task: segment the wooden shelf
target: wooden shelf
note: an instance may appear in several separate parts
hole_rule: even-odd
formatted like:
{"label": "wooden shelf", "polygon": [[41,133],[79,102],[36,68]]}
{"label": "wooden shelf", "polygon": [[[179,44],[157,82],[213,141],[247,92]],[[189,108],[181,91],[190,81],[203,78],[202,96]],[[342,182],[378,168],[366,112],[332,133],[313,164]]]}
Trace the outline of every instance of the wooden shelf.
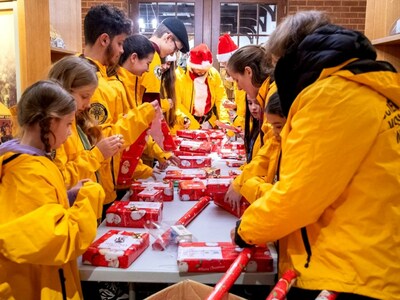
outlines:
{"label": "wooden shelf", "polygon": [[395,34],[397,35],[393,35],[377,39],[375,39],[371,41],[374,46],[385,45],[400,45],[400,34]]}
{"label": "wooden shelf", "polygon": [[53,63],[66,56],[70,55],[74,55],[78,52],[70,50],[61,48],[51,47],[51,62]]}

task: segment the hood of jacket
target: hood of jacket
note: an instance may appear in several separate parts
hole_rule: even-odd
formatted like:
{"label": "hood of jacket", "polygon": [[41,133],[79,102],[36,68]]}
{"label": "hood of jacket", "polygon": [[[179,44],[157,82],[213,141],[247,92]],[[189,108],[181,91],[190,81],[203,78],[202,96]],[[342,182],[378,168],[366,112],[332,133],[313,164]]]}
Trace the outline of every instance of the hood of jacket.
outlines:
{"label": "hood of jacket", "polygon": [[[394,67],[388,67],[388,63],[376,62],[376,51],[370,42],[362,33],[346,29],[339,26],[330,24],[320,27],[301,41],[298,46],[288,50],[286,54],[278,60],[275,70],[275,79],[278,89],[284,114],[287,116],[291,105],[299,93],[305,88],[317,80],[324,69],[334,68],[340,65],[344,66],[348,62],[355,60],[366,60],[375,65],[375,71],[379,70],[393,73]],[[371,78],[365,82],[365,78],[352,80],[360,80],[364,84],[370,84],[372,88],[380,90],[383,86],[378,83],[376,78]],[[325,76],[333,73],[333,69],[331,72],[327,72]]]}

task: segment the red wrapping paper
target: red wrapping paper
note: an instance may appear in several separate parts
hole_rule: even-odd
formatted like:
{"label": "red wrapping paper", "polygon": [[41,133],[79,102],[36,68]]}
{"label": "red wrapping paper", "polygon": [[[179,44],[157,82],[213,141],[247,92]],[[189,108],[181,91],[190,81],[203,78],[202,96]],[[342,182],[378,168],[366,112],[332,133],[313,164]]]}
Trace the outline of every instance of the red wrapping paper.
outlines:
{"label": "red wrapping paper", "polygon": [[183,138],[193,139],[204,140],[209,140],[210,138],[208,133],[204,130],[190,130],[184,129],[186,130],[177,130],[176,133],[177,136]]}
{"label": "red wrapping paper", "polygon": [[183,140],[180,145],[179,150],[183,151],[201,153],[210,153],[211,151],[211,143],[206,141],[185,140]]}
{"label": "red wrapping paper", "polygon": [[[202,210],[210,203],[211,199],[210,197],[201,197],[198,202],[178,220],[175,223],[175,225],[180,225],[187,226],[192,220],[196,218],[197,214],[198,216]],[[171,234],[171,229],[167,229],[159,238],[156,239],[152,245],[153,250],[158,250],[162,251],[165,249],[169,242]]]}
{"label": "red wrapping paper", "polygon": [[183,169],[194,168],[198,168],[211,167],[211,157],[203,156],[179,156],[180,160],[180,162],[179,167]]}
{"label": "red wrapping paper", "polygon": [[338,297],[339,293],[326,290],[322,290],[315,300],[334,300]]}
{"label": "red wrapping paper", "polygon": [[196,201],[200,199],[201,197],[205,196],[206,188],[206,186],[203,181],[198,180],[194,179],[196,180],[184,180],[179,182],[178,185],[178,193],[181,201]]}
{"label": "red wrapping paper", "polygon": [[254,248],[245,248],[238,256],[215,286],[213,292],[205,300],[221,300],[224,296],[234,284],[236,280],[240,275],[243,270],[248,263],[253,253]]}
{"label": "red wrapping paper", "polygon": [[267,297],[266,300],[282,300],[286,299],[286,296],[289,290],[296,279],[297,275],[294,270],[287,270],[278,281],[270,293]]}
{"label": "red wrapping paper", "polygon": [[162,119],[161,124],[161,128],[164,138],[163,143],[163,147],[164,151],[172,151],[176,149],[177,147],[174,140],[172,136],[169,128],[167,123],[166,123],[165,119]]}
{"label": "red wrapping paper", "polygon": [[117,184],[118,188],[129,188],[132,182],[132,177],[135,170],[137,166],[146,144],[146,137],[147,133],[145,130],[134,143],[123,151],[121,157],[118,175]]}

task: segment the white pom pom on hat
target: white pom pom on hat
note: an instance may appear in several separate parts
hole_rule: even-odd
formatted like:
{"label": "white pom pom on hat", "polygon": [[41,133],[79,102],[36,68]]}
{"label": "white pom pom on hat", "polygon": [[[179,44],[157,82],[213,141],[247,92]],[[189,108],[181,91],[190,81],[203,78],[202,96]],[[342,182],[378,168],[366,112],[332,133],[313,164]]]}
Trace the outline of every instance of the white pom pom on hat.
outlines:
{"label": "white pom pom on hat", "polygon": [[216,56],[218,61],[221,62],[227,62],[229,59],[238,48],[238,47],[234,42],[228,33],[223,35],[219,37],[218,49],[218,53]]}

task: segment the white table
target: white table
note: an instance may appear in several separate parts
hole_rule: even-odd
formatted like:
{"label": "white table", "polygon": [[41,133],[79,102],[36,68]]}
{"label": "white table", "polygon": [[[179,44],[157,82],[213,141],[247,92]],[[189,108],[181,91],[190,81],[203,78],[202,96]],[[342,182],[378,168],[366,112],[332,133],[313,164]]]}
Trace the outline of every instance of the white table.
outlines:
{"label": "white table", "polygon": [[[199,282],[207,284],[216,284],[223,275],[223,273],[179,273],[176,259],[177,255],[177,246],[169,246],[165,251],[157,251],[152,249],[151,245],[155,240],[152,236],[150,239],[150,245],[145,251],[130,267],[126,269],[103,267],[96,267],[82,264],[79,257],[79,267],[81,280],[86,281],[105,281],[128,282],[176,283],[186,279],[190,279]],[[223,242],[230,241],[230,231],[235,225],[237,218],[211,202],[186,228],[192,233],[194,241],[215,242]],[[259,285],[274,285],[274,280],[277,269],[277,257],[275,249],[271,244],[270,248],[274,258],[274,271],[262,273],[242,273],[234,284]],[[164,202],[163,221],[172,224],[187,212],[196,202],[194,201],[180,201],[176,192],[174,201],[170,202]],[[104,234],[107,230],[114,229],[138,232],[145,232],[145,229],[139,229],[116,227],[106,227],[103,222],[98,229],[97,238]],[[222,165],[226,163],[221,161],[217,161],[216,165]]]}

